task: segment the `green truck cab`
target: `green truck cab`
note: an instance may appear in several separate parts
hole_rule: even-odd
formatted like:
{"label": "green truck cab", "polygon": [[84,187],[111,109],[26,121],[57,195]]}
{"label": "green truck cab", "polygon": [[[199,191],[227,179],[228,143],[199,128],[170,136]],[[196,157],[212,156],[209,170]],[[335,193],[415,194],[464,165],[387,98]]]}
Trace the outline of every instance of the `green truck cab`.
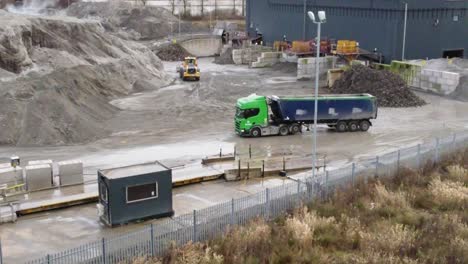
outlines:
{"label": "green truck cab", "polygon": [[[302,127],[313,123],[314,119],[315,100],[314,96],[264,96],[254,94],[237,100],[235,120],[235,131],[237,135],[255,137],[271,135],[281,135],[283,136],[302,132]],[[317,102],[318,103],[317,120],[317,124],[325,124],[339,132],[345,132],[366,131],[372,126],[371,119],[377,118],[377,101],[375,97],[369,94],[333,94],[329,95],[319,95]]]}
{"label": "green truck cab", "polygon": [[[267,98],[264,96],[260,96],[253,94],[250,96],[238,99],[236,108],[235,123],[235,129],[237,134],[242,135],[251,135],[251,129],[255,127],[262,127],[268,125],[268,111]],[[255,133],[258,131],[254,131],[255,137],[261,136]]]}

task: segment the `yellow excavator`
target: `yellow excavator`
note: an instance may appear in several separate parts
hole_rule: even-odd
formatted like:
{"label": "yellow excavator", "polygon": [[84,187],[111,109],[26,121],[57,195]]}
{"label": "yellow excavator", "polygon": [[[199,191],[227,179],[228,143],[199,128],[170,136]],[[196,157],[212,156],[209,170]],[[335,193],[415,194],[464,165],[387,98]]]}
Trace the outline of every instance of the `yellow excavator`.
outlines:
{"label": "yellow excavator", "polygon": [[199,81],[200,79],[200,69],[198,66],[197,58],[195,57],[185,57],[183,63],[177,68],[177,72],[178,72],[181,79],[186,80],[194,80]]}

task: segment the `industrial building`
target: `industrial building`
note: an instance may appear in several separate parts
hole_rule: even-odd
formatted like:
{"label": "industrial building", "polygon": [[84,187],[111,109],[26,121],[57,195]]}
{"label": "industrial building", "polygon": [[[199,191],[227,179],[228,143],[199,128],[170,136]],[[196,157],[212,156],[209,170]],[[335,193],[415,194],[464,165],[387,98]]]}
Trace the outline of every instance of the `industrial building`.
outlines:
{"label": "industrial building", "polygon": [[[464,57],[468,43],[465,39],[468,35],[467,0],[323,0],[247,0],[246,26],[250,36],[262,34],[265,44],[270,45],[273,41],[282,39],[284,35],[290,40],[308,40],[316,37],[316,26],[306,15],[306,11],[326,10],[327,20],[322,26],[322,38],[356,40],[361,48],[372,52],[376,51],[384,56],[385,61],[402,60],[403,46],[405,46],[405,59],[419,59],[447,57]],[[403,44],[405,25],[406,23],[406,45]],[[406,13],[407,23],[404,22]]]}

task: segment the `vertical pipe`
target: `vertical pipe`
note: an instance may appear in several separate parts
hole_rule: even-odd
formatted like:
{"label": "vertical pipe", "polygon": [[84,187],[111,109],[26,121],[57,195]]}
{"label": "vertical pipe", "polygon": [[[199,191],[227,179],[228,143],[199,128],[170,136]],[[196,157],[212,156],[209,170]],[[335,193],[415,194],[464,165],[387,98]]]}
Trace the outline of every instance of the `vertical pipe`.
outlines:
{"label": "vertical pipe", "polygon": [[197,231],[196,227],[197,225],[196,210],[193,210],[193,242],[199,241],[197,239]]}
{"label": "vertical pipe", "polygon": [[403,39],[402,52],[402,61],[406,60],[405,59],[406,40],[407,22],[408,7],[408,3],[405,3],[404,23]]}
{"label": "vertical pipe", "polygon": [[251,144],[249,144],[249,158],[253,158],[252,157]]}
{"label": "vertical pipe", "polygon": [[439,162],[439,146],[440,142],[439,138],[436,138],[436,142],[435,155],[435,161],[438,162]]}
{"label": "vertical pipe", "polygon": [[155,253],[154,248],[155,250],[154,239],[154,227],[152,222],[150,226],[151,230],[151,256],[154,257],[155,257]]}
{"label": "vertical pipe", "polygon": [[355,178],[354,180],[355,176],[355,163],[352,163],[352,172],[351,176],[352,184],[353,188],[354,186]]}
{"label": "vertical pipe", "polygon": [[179,9],[178,16],[178,33],[180,39],[181,31],[181,20],[180,11]]}
{"label": "vertical pipe", "polygon": [[283,158],[283,171],[286,171],[286,163],[284,155]]}
{"label": "vertical pipe", "polygon": [[321,28],[321,24],[320,22],[316,24],[318,28],[317,31],[317,40],[316,44],[317,48],[317,53],[315,71],[316,69],[315,78],[315,93],[314,102],[315,100],[314,107],[314,116],[313,137],[313,162],[312,177],[315,178],[316,174],[315,170],[316,166],[316,159],[317,153],[316,155],[317,147],[317,135],[316,137],[317,129],[317,119],[318,103],[318,99],[319,77],[319,70],[320,48],[320,40]]}
{"label": "vertical pipe", "polygon": [[238,177],[240,180],[241,176],[241,161],[239,158],[238,163]]}
{"label": "vertical pipe", "polygon": [[262,160],[262,177],[266,176],[265,175],[265,160]]}
{"label": "vertical pipe", "polygon": [[51,263],[51,259],[49,254],[47,254],[46,259],[47,260],[47,264],[50,264]]}
{"label": "vertical pipe", "polygon": [[303,34],[302,39],[305,40],[306,40],[306,23],[307,9],[306,11],[307,7],[307,0],[304,0],[303,3]]}

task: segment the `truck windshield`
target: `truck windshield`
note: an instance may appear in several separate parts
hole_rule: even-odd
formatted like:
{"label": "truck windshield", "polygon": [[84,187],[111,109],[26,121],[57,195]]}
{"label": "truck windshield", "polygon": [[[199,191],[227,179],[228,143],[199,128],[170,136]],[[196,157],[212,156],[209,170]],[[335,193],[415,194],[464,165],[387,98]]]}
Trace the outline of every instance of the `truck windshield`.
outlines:
{"label": "truck windshield", "polygon": [[259,114],[259,108],[245,109],[243,109],[237,108],[236,113],[236,117],[243,118],[247,118],[255,116]]}

